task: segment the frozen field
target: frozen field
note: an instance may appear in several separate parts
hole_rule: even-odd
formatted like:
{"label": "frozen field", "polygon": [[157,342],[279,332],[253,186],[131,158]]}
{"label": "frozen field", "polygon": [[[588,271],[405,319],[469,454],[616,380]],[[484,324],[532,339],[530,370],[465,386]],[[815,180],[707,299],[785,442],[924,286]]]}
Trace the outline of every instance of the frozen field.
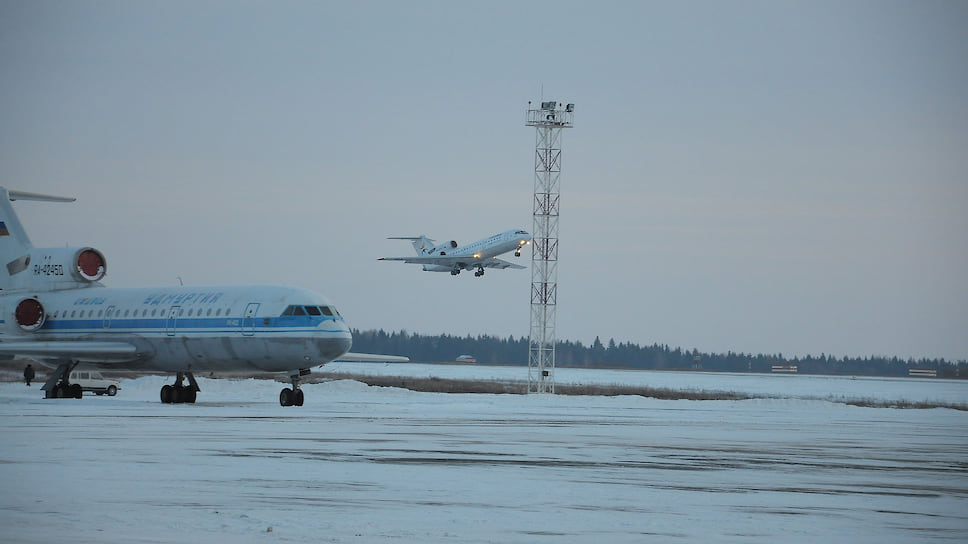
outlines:
{"label": "frozen field", "polygon": [[[968,412],[946,409],[912,410],[856,407],[817,399],[827,396],[966,402],[966,384],[960,382],[670,373],[624,373],[611,384],[645,379],[652,386],[769,393],[775,398],[741,401],[664,401],[634,397],[590,397],[432,394],[371,387],[345,380],[306,386],[306,407],[284,409],[277,404],[280,383],[258,380],[203,380],[197,405],[161,405],[157,392],[168,379],[148,377],[124,381],[117,398],[88,396],[81,400],[43,400],[38,387],[0,383],[0,541],[5,542],[559,542],[813,542],[968,542]],[[439,367],[434,375],[489,367]],[[424,372],[423,365],[408,365],[410,373]],[[562,368],[557,381],[572,381]],[[349,373],[363,365],[341,365]]]}
{"label": "frozen field", "polygon": [[[951,380],[908,378],[738,373],[687,371],[654,371],[566,368],[558,368],[555,375],[556,383],[567,384],[604,384],[637,385],[676,390],[696,390],[738,392],[758,396],[815,400],[871,399],[885,401],[968,403],[968,380]],[[511,366],[420,364],[380,364],[335,362],[324,366],[325,371],[331,373],[395,375],[455,379],[483,379],[527,382],[527,366]]]}

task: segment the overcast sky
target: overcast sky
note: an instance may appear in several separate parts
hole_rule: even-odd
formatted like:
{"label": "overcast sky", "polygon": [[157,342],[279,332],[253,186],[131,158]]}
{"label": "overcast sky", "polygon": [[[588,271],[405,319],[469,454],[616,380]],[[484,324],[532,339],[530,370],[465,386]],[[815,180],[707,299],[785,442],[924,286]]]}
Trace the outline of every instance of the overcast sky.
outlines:
{"label": "overcast sky", "polygon": [[[333,299],[352,327],[440,334],[529,335],[530,270],[489,270],[484,278],[423,272],[416,266],[376,259],[410,254],[410,244],[386,237],[421,235],[464,243],[515,227],[531,231],[535,133],[524,124],[528,100],[552,99],[576,103],[575,124],[563,137],[558,314],[558,338],[590,343],[595,337],[720,352],[968,358],[968,4],[959,1],[659,2],[2,2],[0,6],[0,178],[7,188],[75,196],[75,204],[16,202],[15,207],[36,246],[91,245],[106,253],[110,286],[265,282],[307,286]],[[530,267],[530,249],[517,261]]]}

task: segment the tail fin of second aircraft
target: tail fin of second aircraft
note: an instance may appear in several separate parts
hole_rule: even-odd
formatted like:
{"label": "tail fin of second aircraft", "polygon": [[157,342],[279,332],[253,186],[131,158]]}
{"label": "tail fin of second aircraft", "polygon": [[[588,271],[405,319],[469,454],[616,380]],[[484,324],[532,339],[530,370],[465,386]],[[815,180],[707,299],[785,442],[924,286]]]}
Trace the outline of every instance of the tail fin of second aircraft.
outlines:
{"label": "tail fin of second aircraft", "polygon": [[30,251],[33,247],[10,202],[18,197],[16,192],[11,192],[0,186],[0,265],[4,265],[0,270],[0,288],[6,288],[10,281],[10,276],[24,270],[29,262]]}
{"label": "tail fin of second aircraft", "polygon": [[428,238],[424,235],[416,237],[391,237],[387,239],[411,240],[415,252],[418,256],[428,254],[434,247],[434,240]]}

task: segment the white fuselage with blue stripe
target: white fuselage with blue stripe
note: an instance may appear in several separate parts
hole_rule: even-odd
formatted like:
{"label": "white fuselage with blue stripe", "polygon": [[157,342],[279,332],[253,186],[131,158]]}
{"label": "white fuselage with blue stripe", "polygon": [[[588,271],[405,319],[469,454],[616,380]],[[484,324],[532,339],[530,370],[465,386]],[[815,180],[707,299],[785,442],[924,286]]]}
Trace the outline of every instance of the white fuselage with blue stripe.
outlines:
{"label": "white fuselage with blue stripe", "polygon": [[[281,372],[321,365],[345,354],[352,344],[351,334],[342,317],[325,297],[312,291],[296,287],[268,285],[144,288],[109,288],[94,284],[89,287],[35,293],[33,297],[42,305],[45,319],[39,328],[26,333],[12,317],[22,295],[0,295],[0,342],[13,346],[23,343],[22,354],[46,360],[60,360],[55,348],[83,343],[93,346],[88,353],[69,352],[63,358],[126,368],[169,372],[246,371]],[[132,345],[134,349],[115,354],[109,346]],[[97,346],[105,346],[104,353],[97,353]]]}

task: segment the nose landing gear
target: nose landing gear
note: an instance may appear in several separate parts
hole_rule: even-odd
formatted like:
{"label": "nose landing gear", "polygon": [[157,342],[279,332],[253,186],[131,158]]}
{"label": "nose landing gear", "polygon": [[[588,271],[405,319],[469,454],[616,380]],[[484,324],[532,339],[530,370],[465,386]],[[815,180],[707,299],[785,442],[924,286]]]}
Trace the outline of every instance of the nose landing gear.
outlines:
{"label": "nose landing gear", "polygon": [[280,391],[280,406],[303,406],[304,402],[304,392],[299,388],[299,384],[301,376],[308,375],[311,371],[308,369],[301,369],[290,376],[292,384],[292,388],[285,388]]}

